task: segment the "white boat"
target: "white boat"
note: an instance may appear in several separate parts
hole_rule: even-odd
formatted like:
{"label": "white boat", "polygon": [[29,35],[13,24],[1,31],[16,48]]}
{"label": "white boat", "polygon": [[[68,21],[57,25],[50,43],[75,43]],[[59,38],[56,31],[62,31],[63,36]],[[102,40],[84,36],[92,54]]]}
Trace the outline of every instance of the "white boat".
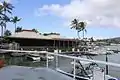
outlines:
{"label": "white boat", "polygon": [[48,58],[48,60],[54,60],[54,56],[49,55]]}
{"label": "white boat", "polygon": [[54,60],[54,56],[50,55],[48,55],[48,57],[46,55],[33,54],[32,53],[30,54],[26,57],[30,60],[37,61],[43,60],[47,60],[47,57],[48,59],[49,60],[51,60],[49,61]]}
{"label": "white boat", "polygon": [[47,57],[49,61],[50,61],[54,60],[54,56],[50,55],[46,56],[46,54],[41,54],[40,56],[42,61],[43,60],[47,60]]}
{"label": "white boat", "polygon": [[107,49],[103,47],[104,48],[98,48],[89,50],[89,53],[92,54],[101,55],[110,54],[114,54],[114,52],[112,50],[108,49]]}
{"label": "white boat", "polygon": [[35,54],[31,53],[32,54],[28,54],[27,57],[28,60],[36,61],[40,61],[41,59],[39,54]]}

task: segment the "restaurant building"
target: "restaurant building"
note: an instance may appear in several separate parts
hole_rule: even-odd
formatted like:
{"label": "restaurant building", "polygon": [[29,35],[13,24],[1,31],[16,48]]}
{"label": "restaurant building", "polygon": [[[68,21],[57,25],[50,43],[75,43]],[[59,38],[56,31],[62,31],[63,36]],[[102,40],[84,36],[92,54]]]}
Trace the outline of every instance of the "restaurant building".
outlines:
{"label": "restaurant building", "polygon": [[25,48],[26,46],[26,48],[29,47],[35,47],[33,48],[37,47],[35,48],[40,47],[48,47],[51,48],[49,47],[56,48],[65,48],[76,47],[77,45],[77,41],[79,40],[67,38],[59,36],[61,35],[57,33],[53,33],[43,34],[45,35],[38,33],[37,33],[31,30],[22,30],[21,32],[17,32],[8,37],[9,40],[13,42],[13,41],[19,43],[21,47]]}

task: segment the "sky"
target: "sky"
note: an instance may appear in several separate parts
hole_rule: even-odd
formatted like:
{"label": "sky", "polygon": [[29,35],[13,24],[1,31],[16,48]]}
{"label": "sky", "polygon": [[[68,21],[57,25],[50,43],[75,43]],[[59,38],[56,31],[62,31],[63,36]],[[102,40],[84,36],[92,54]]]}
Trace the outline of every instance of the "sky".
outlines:
{"label": "sky", "polygon": [[[61,34],[61,36],[66,37],[74,38],[77,37],[76,30],[72,29],[70,29],[70,24],[72,20],[76,18],[80,20],[78,21],[86,21],[87,23],[86,27],[87,31],[88,32],[84,35],[87,37],[93,37],[99,39],[104,38],[119,37],[120,35],[120,4],[119,6],[120,0],[5,0],[13,4],[15,7],[13,11],[13,15],[22,18],[20,22],[16,25],[21,26],[25,29],[30,29],[35,28],[37,29],[42,33],[48,32],[46,33],[52,32],[56,32]],[[7,27],[7,29],[14,31],[14,25],[12,24],[8,24]],[[4,1],[2,0],[0,0],[0,1]],[[81,32],[80,34],[82,34]]]}

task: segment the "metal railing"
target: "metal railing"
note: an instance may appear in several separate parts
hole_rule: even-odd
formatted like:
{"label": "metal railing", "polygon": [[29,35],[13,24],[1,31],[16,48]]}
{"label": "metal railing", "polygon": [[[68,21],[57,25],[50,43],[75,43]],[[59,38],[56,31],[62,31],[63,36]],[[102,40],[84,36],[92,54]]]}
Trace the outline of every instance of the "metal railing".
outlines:
{"label": "metal railing", "polygon": [[[78,57],[71,56],[59,54],[58,55],[59,51],[57,50],[53,53],[45,51],[31,51],[17,50],[10,50],[0,49],[0,51],[9,52],[22,52],[26,54],[34,53],[39,54],[41,53],[44,54],[42,53],[46,54],[47,59],[46,62],[46,66],[48,69],[49,65],[48,67],[49,60],[48,59],[48,55],[52,55],[56,56],[56,60],[55,65],[56,63],[56,70],[58,67],[58,57],[63,57],[73,59],[74,61],[73,67],[74,67],[73,71],[73,75],[72,75],[74,80],[75,80],[76,76],[77,76],[76,73],[76,68],[75,64],[76,60],[84,61],[88,62],[97,63],[99,64],[112,66],[116,67],[120,67],[120,64],[109,62],[102,61],[96,60],[87,59]],[[61,70],[61,72],[62,72],[62,71]],[[67,72],[66,73],[67,75]],[[68,72],[68,74],[69,74],[69,73]],[[88,79],[88,78],[87,77],[87,79]]]}

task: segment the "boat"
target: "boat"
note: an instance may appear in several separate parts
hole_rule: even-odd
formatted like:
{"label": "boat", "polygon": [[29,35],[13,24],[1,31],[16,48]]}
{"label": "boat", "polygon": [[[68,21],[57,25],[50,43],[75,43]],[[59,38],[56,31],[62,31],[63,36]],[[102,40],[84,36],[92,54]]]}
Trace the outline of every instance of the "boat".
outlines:
{"label": "boat", "polygon": [[40,55],[38,54],[31,53],[27,55],[26,54],[27,59],[33,61],[41,61]]}
{"label": "boat", "polygon": [[104,47],[97,47],[93,49],[90,49],[88,50],[90,54],[102,55],[109,54],[114,54],[114,51],[113,51],[108,48],[107,49]]}
{"label": "boat", "polygon": [[48,56],[48,60],[54,60],[54,56],[50,55]]}
{"label": "boat", "polygon": [[40,57],[41,55],[41,60],[45,61],[45,60],[49,59],[47,60],[52,61],[54,60],[54,56],[50,55],[47,56],[46,54],[41,54]]}

